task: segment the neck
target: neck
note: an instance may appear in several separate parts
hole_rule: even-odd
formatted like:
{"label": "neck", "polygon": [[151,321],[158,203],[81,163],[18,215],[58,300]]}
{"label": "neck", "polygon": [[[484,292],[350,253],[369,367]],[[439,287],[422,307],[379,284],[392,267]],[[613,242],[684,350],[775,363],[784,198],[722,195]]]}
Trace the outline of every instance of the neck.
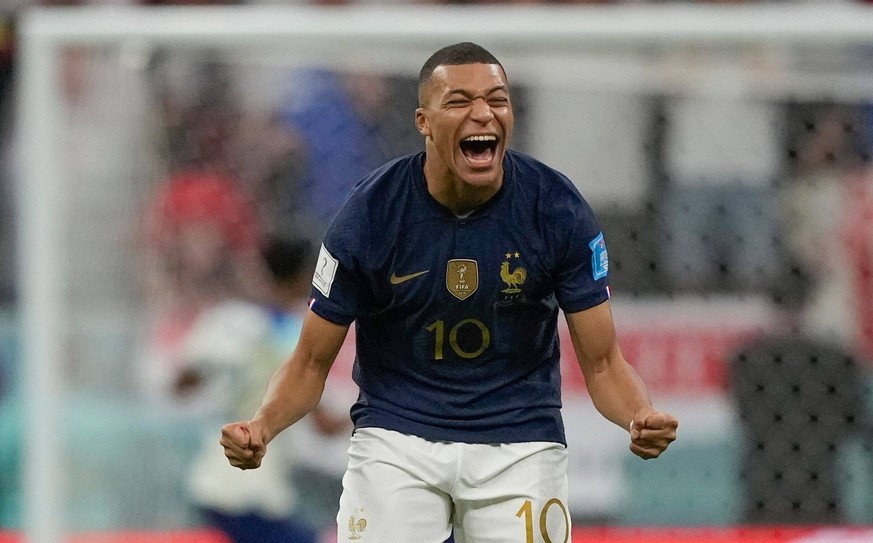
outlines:
{"label": "neck", "polygon": [[427,154],[424,166],[424,176],[429,194],[439,203],[448,209],[455,215],[459,217],[467,216],[486,203],[499,191],[503,183],[502,175],[497,183],[485,185],[474,185],[459,178],[446,168],[440,166],[436,160],[427,160]]}

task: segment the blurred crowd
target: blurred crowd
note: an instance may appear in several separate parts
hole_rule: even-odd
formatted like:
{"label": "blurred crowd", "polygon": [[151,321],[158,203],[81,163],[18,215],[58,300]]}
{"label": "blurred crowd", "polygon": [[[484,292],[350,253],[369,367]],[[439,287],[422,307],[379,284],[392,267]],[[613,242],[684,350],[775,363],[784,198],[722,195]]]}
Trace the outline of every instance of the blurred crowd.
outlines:
{"label": "blurred crowd", "polygon": [[[71,174],[98,187],[70,205],[106,219],[70,236],[78,248],[132,229],[133,259],[100,253],[100,246],[71,258],[74,271],[91,279],[70,296],[95,305],[104,290],[148,311],[137,345],[135,376],[127,376],[148,401],[234,418],[252,413],[262,384],[292,348],[305,306],[312,256],[329,221],[359,177],[388,159],[423,148],[411,118],[417,101],[414,78],[304,66],[271,75],[269,91],[216,52],[152,51],[141,60],[141,79],[118,73],[109,52],[69,49],[63,56],[60,75],[71,137],[66,142]],[[640,124],[646,140],[640,151],[648,170],[642,204],[600,211],[611,246],[613,284],[636,297],[721,294],[764,294],[789,313],[777,334],[784,343],[752,343],[737,350],[733,385],[743,422],[756,440],[747,453],[750,465],[764,465],[766,473],[746,472],[752,488],[772,485],[773,459],[792,453],[763,444],[774,426],[759,426],[761,410],[747,408],[765,398],[761,383],[784,377],[788,388],[831,384],[841,402],[828,401],[828,395],[804,397],[804,403],[830,405],[835,412],[808,415],[800,429],[820,429],[824,451],[792,451],[811,462],[793,464],[831,480],[830,445],[864,425],[864,375],[873,356],[873,95],[869,103],[698,97],[678,95],[645,96]],[[348,419],[342,402],[321,408],[303,428],[301,442],[320,442],[318,453],[288,447],[287,463],[265,473],[273,484],[296,469],[297,491],[308,494],[309,510],[294,497],[294,483],[273,492],[271,503],[235,502],[213,486],[243,488],[243,484],[212,464],[213,456],[197,457],[190,476],[192,503],[238,542],[299,530],[296,541],[316,541],[311,533],[334,523],[325,512],[336,499],[342,467],[324,459],[346,443]],[[270,3],[156,0],[96,2],[20,0],[9,5],[0,32],[0,306],[15,303],[15,268],[14,149],[15,16],[28,6],[127,3],[144,5]],[[839,520],[839,511],[833,488],[784,485],[787,498],[748,508],[749,521]],[[433,1],[427,4],[569,4],[622,3],[605,0],[547,1]],[[533,115],[535,99],[521,88],[518,115]],[[107,84],[123,90],[107,105],[98,91]],[[800,363],[788,372],[769,367],[784,356]],[[811,487],[820,506],[794,507],[790,497],[809,500]],[[323,0],[296,4],[359,4],[391,2]],[[137,281],[118,281],[121,268]],[[117,147],[105,153],[107,133]],[[817,372],[826,363],[845,369]],[[795,336],[816,340],[809,348]]]}

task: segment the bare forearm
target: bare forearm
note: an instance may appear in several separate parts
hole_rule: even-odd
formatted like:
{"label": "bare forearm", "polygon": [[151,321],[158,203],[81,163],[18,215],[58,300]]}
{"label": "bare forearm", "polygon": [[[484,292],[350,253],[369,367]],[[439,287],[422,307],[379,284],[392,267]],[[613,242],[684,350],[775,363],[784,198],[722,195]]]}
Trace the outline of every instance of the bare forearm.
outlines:
{"label": "bare forearm", "polygon": [[310,311],[305,316],[300,337],[292,355],[270,379],[260,407],[251,421],[241,421],[225,424],[222,428],[221,444],[231,465],[243,469],[254,469],[259,467],[266,452],[266,445],[283,430],[301,419],[318,405],[324,389],[326,379],[335,358],[344,341],[348,328],[329,322]]}
{"label": "bare forearm", "polygon": [[575,351],[594,405],[605,418],[628,431],[631,439],[630,451],[644,459],[658,457],[676,437],[678,422],[671,414],[658,412],[653,408],[645,385],[635,370],[627,362],[622,354],[617,341],[609,301],[584,311],[566,314],[566,316]]}
{"label": "bare forearm", "polygon": [[644,383],[635,370],[626,361],[622,360],[604,366],[602,370],[593,372],[588,376],[586,381],[589,393],[595,406],[604,417],[623,428],[627,429],[631,420],[640,409],[651,406],[651,401]]}
{"label": "bare forearm", "polygon": [[326,376],[317,367],[300,361],[293,357],[274,374],[269,382],[262,403],[252,419],[264,425],[266,442],[270,441],[283,430],[301,419],[318,405],[322,395]]}
{"label": "bare forearm", "polygon": [[575,351],[591,397],[595,406],[604,417],[625,429],[629,427],[631,420],[644,408],[651,409],[651,402],[644,383],[633,368],[628,364],[621,351],[617,341],[609,301],[584,311],[566,315]]}

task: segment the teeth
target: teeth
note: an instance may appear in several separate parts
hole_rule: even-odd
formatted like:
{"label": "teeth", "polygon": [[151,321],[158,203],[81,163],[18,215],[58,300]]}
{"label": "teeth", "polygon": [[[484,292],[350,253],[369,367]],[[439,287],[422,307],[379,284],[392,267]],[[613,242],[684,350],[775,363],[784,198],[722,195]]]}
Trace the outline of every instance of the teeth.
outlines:
{"label": "teeth", "polygon": [[496,136],[492,135],[475,135],[466,138],[462,141],[468,142],[466,141],[496,141]]}

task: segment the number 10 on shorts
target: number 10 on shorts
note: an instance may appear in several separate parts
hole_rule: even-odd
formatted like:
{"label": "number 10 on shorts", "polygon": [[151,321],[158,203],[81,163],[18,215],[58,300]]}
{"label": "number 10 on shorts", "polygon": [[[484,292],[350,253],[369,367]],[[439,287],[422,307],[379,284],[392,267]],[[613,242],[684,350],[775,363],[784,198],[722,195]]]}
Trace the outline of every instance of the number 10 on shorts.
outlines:
{"label": "number 10 on shorts", "polygon": [[[546,503],[539,513],[538,518],[539,531],[543,539],[544,543],[558,543],[550,538],[547,521],[550,509],[555,505],[560,511],[564,520],[564,535],[562,543],[568,543],[570,534],[570,523],[566,508],[562,502],[557,498],[553,498]],[[525,525],[526,543],[535,543],[534,534],[534,512],[531,500],[526,500],[516,514],[517,517],[523,519]]]}

